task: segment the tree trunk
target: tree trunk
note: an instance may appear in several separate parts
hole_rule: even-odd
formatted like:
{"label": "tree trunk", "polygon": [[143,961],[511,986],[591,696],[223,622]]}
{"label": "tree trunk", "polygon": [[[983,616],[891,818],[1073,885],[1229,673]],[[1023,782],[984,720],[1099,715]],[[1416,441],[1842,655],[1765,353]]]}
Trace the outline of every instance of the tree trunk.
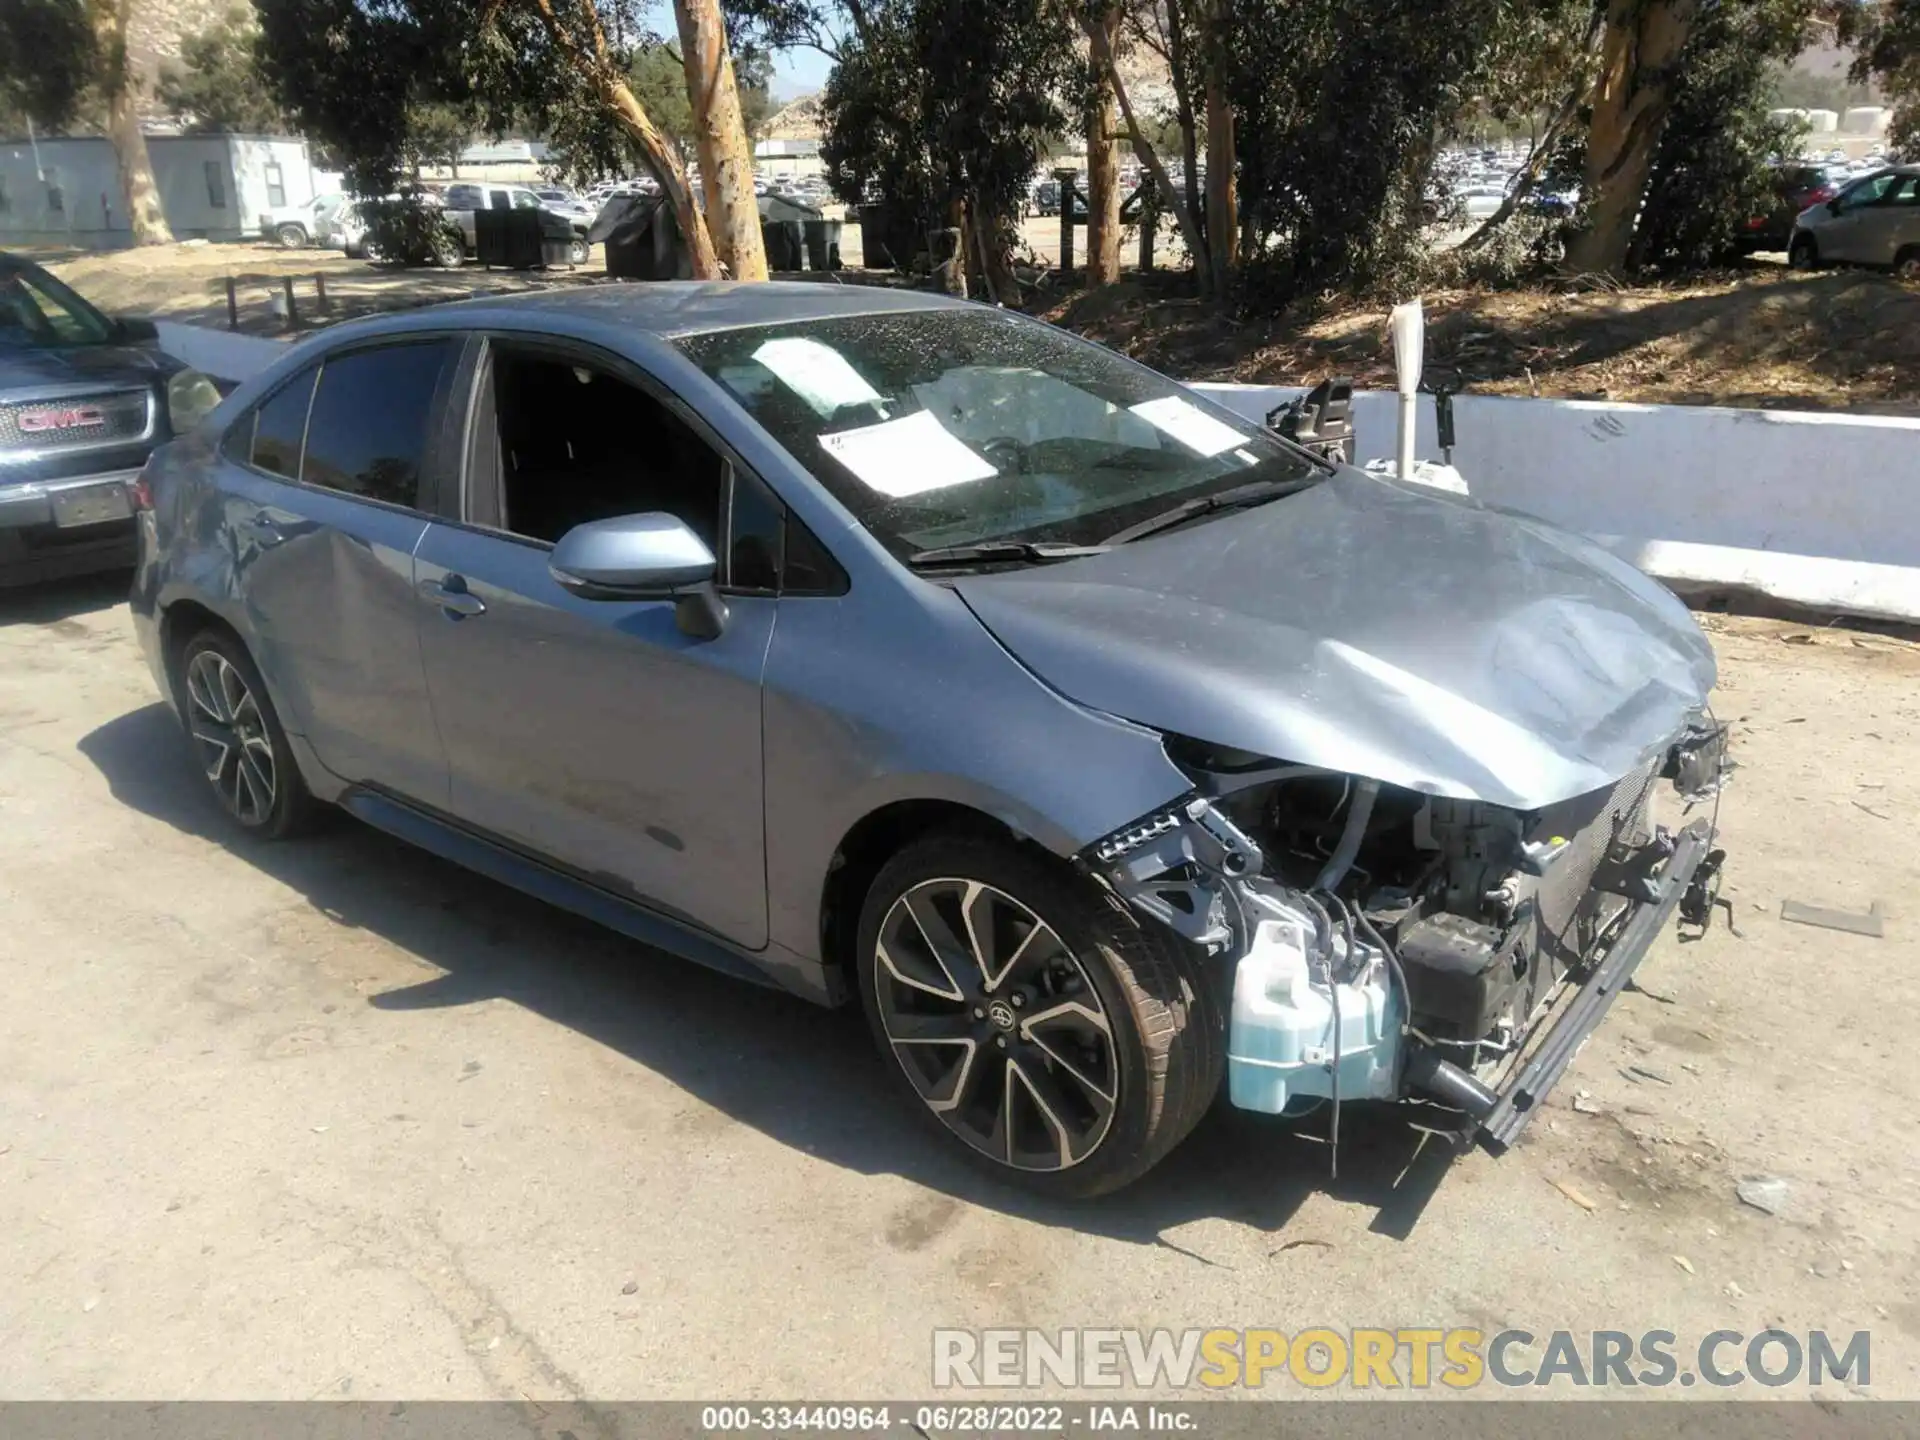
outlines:
{"label": "tree trunk", "polygon": [[935,272],[947,294],[964,299],[968,296],[966,249],[967,209],[963,192],[955,176],[951,181],[946,228],[939,236],[940,242],[931,257],[935,266]]}
{"label": "tree trunk", "polygon": [[1567,264],[1573,270],[1618,272],[1625,264],[1656,148],[1668,117],[1676,69],[1697,9],[1697,0],[1608,0],[1599,79],[1594,96],[1583,178],[1584,228],[1569,242]]}
{"label": "tree trunk", "polygon": [[[1091,287],[1116,283],[1120,275],[1121,202],[1117,150],[1114,140],[1117,116],[1113,82],[1106,67],[1095,64],[1091,98],[1085,118],[1088,163],[1088,224],[1086,282]],[[1095,22],[1103,31],[1109,53],[1117,43],[1121,21],[1121,10],[1115,5]]]}
{"label": "tree trunk", "polygon": [[[1157,194],[1174,213],[1202,287],[1206,285],[1205,247],[1198,230],[1192,203],[1183,204],[1172,184],[1160,158],[1138,123],[1126,87],[1114,64],[1112,49],[1101,25],[1087,27],[1094,58],[1108,75],[1134,151],[1153,176]],[[1190,164],[1187,178],[1191,187],[1193,172]]]}
{"label": "tree trunk", "polygon": [[717,227],[717,249],[737,280],[765,281],[768,274],[753,178],[752,151],[747,137],[723,21],[716,0],[675,0],[674,6],[698,154],[705,185],[708,212]]}
{"label": "tree trunk", "polygon": [[640,147],[675,216],[676,222],[689,250],[692,274],[695,279],[720,279],[724,274],[703,214],[694,202],[690,185],[676,149],[657,128],[626,84],[609,71],[604,78],[602,95],[625,129]]}
{"label": "tree trunk", "polygon": [[580,78],[587,83],[613,113],[620,126],[639,147],[673,211],[689,253],[693,277],[700,279],[720,279],[723,273],[704,217],[695,202],[678,152],[655,125],[613,63],[596,13],[588,6],[583,27],[579,32],[555,10],[555,0],[530,0],[554,44]]}
{"label": "tree trunk", "polygon": [[135,245],[170,244],[174,238],[164,213],[136,106],[134,79],[128,68],[126,41],[132,0],[91,0],[90,18],[101,58],[101,89],[108,103],[108,137],[116,155],[122,194]]}
{"label": "tree trunk", "polygon": [[[1181,132],[1183,147],[1185,205],[1189,214],[1195,217],[1188,243],[1192,247],[1201,236],[1204,214],[1198,174],[1198,126],[1193,98],[1190,63],[1185,50],[1185,32],[1180,0],[1166,0],[1169,70],[1175,94],[1176,120]],[[1201,279],[1201,289],[1207,289],[1211,282],[1211,267],[1204,242],[1192,251],[1191,261]]]}
{"label": "tree trunk", "polygon": [[[1205,96],[1207,132],[1207,246],[1214,295],[1224,297],[1235,261],[1238,230],[1235,182],[1236,162],[1233,114],[1226,97],[1223,69],[1225,37],[1216,33],[1210,36]],[[1218,26],[1220,19],[1217,9],[1210,18],[1210,25]]]}

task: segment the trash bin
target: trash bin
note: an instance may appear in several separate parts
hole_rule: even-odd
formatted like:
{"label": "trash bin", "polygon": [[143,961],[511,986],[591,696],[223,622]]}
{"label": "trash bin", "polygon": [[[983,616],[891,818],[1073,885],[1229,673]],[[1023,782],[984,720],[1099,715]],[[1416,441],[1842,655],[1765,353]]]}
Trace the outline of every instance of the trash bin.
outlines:
{"label": "trash bin", "polygon": [[602,243],[607,275],[616,278],[643,280],[689,279],[692,274],[691,257],[669,205],[659,195],[614,196],[601,208],[587,237],[590,243]]}
{"label": "trash bin", "polygon": [[862,204],[858,211],[862,235],[862,265],[869,269],[910,269],[917,251],[925,248],[915,218],[904,208],[890,202]]}
{"label": "trash bin", "polygon": [[530,209],[481,209],[474,212],[476,258],[481,265],[523,270],[540,267],[544,263],[542,212]]}
{"label": "trash bin", "polygon": [[798,221],[763,219],[761,223],[763,246],[770,271],[800,271],[804,266],[804,252],[802,223]]}
{"label": "trash bin", "polygon": [[808,268],[817,271],[835,271],[842,268],[840,248],[843,222],[823,219],[803,221],[803,228]]}

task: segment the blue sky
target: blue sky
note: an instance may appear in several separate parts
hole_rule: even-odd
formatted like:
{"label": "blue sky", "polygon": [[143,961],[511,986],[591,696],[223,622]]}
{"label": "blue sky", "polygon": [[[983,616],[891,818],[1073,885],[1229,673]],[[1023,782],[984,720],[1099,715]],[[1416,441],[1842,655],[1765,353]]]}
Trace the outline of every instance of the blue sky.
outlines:
{"label": "blue sky", "polygon": [[787,99],[800,94],[818,90],[824,86],[831,65],[826,57],[811,48],[799,48],[777,54],[774,67],[773,92],[778,99]]}

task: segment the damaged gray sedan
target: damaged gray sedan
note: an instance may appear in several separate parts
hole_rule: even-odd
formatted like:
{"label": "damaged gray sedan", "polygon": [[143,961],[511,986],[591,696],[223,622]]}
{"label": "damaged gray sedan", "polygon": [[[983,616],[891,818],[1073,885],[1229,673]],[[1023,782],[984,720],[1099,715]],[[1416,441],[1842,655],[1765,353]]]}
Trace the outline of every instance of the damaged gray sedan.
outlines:
{"label": "damaged gray sedan", "polygon": [[1400,1101],[1424,1124],[1501,1150],[1514,1140],[1673,914],[1704,923],[1720,858],[1709,819],[1661,824],[1658,791],[1688,806],[1717,792],[1728,761],[1706,709],[1714,657],[1682,604],[1636,570],[1545,524],[1334,465],[1119,356],[1019,316],[917,294],[816,285],[642,285],[482,301],[342,327],[297,348],[153,460],[139,489],[142,560],[132,599],[139,634],[213,796],[242,830],[278,838],[323,803],[675,953],[830,1004],[857,998],[902,1089],[934,1129],[996,1172],[1057,1194],[1091,1196],[1131,1182],[1173,1150],[1217,1096],[1276,1117],[1322,1112],[1334,1138],[1344,1104]]}

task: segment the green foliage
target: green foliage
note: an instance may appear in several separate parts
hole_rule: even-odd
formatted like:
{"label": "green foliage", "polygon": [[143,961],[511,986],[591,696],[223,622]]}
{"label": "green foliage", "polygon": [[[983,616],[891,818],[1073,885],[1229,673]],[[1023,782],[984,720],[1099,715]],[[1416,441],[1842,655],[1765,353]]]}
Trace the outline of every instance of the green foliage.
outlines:
{"label": "green foliage", "polygon": [[96,41],[81,0],[0,0],[0,127],[13,132],[30,121],[42,129],[57,130],[72,122],[81,110],[99,60]]}
{"label": "green foliage", "polygon": [[1254,246],[1246,261],[1250,300],[1263,306],[1330,289],[1402,289],[1421,271],[1427,249],[1427,181],[1444,132],[1474,99],[1479,79],[1489,71],[1497,31],[1542,7],[1506,0],[1239,0],[1229,82],[1238,120],[1241,207]]}
{"label": "green foliage", "polygon": [[1850,75],[1857,83],[1876,79],[1894,110],[1889,132],[1891,152],[1911,160],[1920,159],[1920,0],[1864,0],[1842,7],[1841,37],[1857,45],[1857,58]]}
{"label": "green foliage", "polygon": [[409,265],[456,264],[463,248],[460,234],[438,206],[410,196],[401,198],[361,201],[358,207],[367,226],[366,241],[369,253],[383,260]]}
{"label": "green foliage", "polygon": [[1083,71],[1075,56],[1075,31],[1068,10],[1047,0],[1000,0],[988,7],[957,0],[883,0],[863,8],[861,24],[844,45],[821,102],[827,130],[821,151],[834,192],[850,204],[877,194],[933,224],[953,200],[964,196],[986,217],[1015,216],[1049,141],[1070,123],[1060,99]]}
{"label": "green foliage", "polygon": [[1658,146],[1629,258],[1632,268],[1681,269],[1706,265],[1723,256],[1748,217],[1768,211],[1775,202],[1770,160],[1797,151],[1800,125],[1768,118],[1775,104],[1778,67],[1801,51],[1815,0],[1726,0],[1701,10],[1683,52],[1668,123]]}
{"label": "green foliage", "polygon": [[280,133],[289,124],[269,85],[260,54],[260,31],[249,8],[237,4],[207,28],[182,40],[180,60],[162,63],[156,91],[168,114],[189,133],[249,132]]}

